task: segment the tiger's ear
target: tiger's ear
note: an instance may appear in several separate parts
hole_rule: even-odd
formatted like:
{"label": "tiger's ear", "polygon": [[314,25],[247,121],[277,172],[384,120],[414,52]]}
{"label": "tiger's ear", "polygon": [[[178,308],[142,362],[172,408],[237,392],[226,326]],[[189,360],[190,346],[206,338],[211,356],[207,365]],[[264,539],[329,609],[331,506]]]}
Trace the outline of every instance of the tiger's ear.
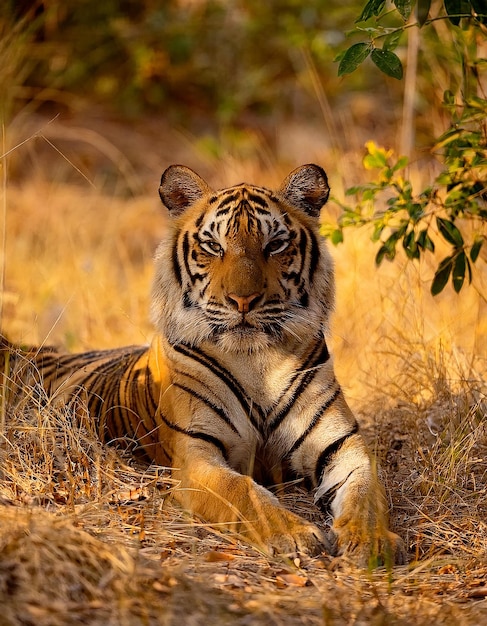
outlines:
{"label": "tiger's ear", "polygon": [[162,175],[159,193],[161,200],[173,216],[177,216],[184,212],[186,209],[203,196],[211,193],[212,191],[205,181],[201,177],[188,167],[181,165],[172,165],[166,169]]}
{"label": "tiger's ear", "polygon": [[330,190],[327,177],[325,171],[320,167],[314,164],[308,164],[297,168],[290,173],[281,186],[279,192],[291,205],[301,209],[308,214],[314,217],[318,217],[322,206],[327,202]]}

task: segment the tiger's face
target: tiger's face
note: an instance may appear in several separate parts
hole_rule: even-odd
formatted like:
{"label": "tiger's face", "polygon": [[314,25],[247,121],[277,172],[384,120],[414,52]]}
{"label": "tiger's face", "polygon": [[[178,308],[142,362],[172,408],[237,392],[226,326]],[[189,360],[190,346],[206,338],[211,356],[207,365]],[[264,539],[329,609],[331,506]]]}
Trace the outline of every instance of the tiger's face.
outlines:
{"label": "tiger's face", "polygon": [[304,166],[291,174],[278,192],[244,184],[213,192],[200,177],[190,170],[181,166],[172,166],[163,174],[160,191],[161,199],[174,217],[173,230],[161,244],[156,259],[156,275],[153,292],[153,317],[159,329],[173,342],[181,341],[192,344],[208,341],[218,344],[223,350],[254,352],[273,344],[301,342],[322,332],[333,303],[333,283],[331,262],[323,242],[316,231],[320,207],[326,202],[329,191],[325,173],[317,166]]}

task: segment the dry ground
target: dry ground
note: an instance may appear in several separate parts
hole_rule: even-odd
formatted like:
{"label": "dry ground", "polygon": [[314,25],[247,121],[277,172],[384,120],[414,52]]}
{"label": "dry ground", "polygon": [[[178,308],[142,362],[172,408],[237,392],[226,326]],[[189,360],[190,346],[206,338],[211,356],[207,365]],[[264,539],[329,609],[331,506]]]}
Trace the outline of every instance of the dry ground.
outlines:
{"label": "dry ground", "polygon": [[[215,531],[183,513],[171,500],[174,485],[163,468],[142,467],[99,444],[87,421],[75,425],[65,411],[27,396],[1,405],[0,465],[0,625],[17,626],[178,624],[375,625],[487,624],[487,475],[486,386],[487,322],[485,260],[472,288],[458,296],[446,292],[434,300],[427,294],[433,267],[399,263],[376,270],[373,265],[373,249],[363,233],[354,233],[334,253],[339,294],[332,339],[339,378],[381,464],[390,499],[392,526],[405,539],[409,552],[410,566],[372,572],[356,570],[348,563],[325,556],[292,562],[268,557],[222,531]],[[165,224],[156,193],[159,174],[172,161],[182,161],[206,175],[217,186],[246,180],[275,186],[296,163],[280,154],[272,161],[258,143],[247,160],[230,154],[217,161],[196,142],[167,129],[160,122],[131,129],[101,120],[48,124],[32,117],[13,128],[4,151],[34,133],[38,135],[10,153],[10,179],[2,186],[5,228],[2,328],[14,341],[56,343],[74,350],[146,342],[152,332],[147,316],[152,254]],[[325,151],[318,142],[309,145],[309,158],[326,166],[337,196],[358,172],[359,151],[338,157]],[[293,510],[317,518],[308,495],[295,489],[282,496]]]}

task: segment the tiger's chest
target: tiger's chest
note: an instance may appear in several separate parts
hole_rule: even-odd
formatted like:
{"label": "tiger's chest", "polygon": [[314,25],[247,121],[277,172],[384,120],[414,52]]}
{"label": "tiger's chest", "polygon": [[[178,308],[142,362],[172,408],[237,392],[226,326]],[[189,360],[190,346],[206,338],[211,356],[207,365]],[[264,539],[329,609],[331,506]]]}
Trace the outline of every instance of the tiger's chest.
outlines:
{"label": "tiger's chest", "polygon": [[172,386],[164,396],[162,411],[166,416],[165,420],[173,420],[190,436],[212,442],[222,451],[229,466],[241,473],[259,477],[259,482],[275,484],[284,480],[287,476],[285,456],[303,427],[300,422],[306,419],[306,398],[319,392],[321,383],[316,368],[313,374],[314,381],[308,380],[309,374],[299,355],[278,352],[255,355],[228,355],[181,345],[174,347],[179,360],[173,364]]}

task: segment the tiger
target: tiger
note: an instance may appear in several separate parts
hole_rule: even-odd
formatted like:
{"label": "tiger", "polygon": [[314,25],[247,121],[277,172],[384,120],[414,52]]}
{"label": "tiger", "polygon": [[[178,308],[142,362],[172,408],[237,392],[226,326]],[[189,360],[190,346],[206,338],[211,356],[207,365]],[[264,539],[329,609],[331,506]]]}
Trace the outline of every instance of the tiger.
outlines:
{"label": "tiger", "polygon": [[[4,364],[8,352],[10,384],[21,376],[65,404],[84,402],[102,440],[124,446],[145,455],[150,462],[171,468],[178,485],[174,497],[183,508],[212,525],[227,528],[270,554],[296,555],[324,553],[348,557],[362,567],[374,562],[406,563],[404,543],[389,527],[385,493],[373,459],[336,378],[327,342],[335,295],[333,262],[319,230],[319,215],[330,194],[327,175],[319,165],[307,164],[291,171],[278,190],[244,183],[215,191],[195,172],[184,165],[172,165],[163,172],[158,194],[171,219],[156,252],[150,311],[156,334],[149,345],[72,354],[45,347],[22,350],[3,339]],[[329,532],[282,505],[272,486],[299,480],[314,496],[314,502],[329,515]]]}

